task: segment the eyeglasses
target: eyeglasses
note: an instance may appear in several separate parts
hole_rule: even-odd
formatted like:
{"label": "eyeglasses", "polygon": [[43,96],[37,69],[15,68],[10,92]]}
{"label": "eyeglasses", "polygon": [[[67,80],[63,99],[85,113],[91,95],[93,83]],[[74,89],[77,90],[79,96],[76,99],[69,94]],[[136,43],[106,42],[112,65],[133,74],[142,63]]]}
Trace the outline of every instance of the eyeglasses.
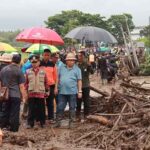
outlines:
{"label": "eyeglasses", "polygon": [[65,60],[71,62],[75,62],[75,60]]}
{"label": "eyeglasses", "polygon": [[30,62],[33,63],[37,63],[39,61],[32,61],[34,62]]}

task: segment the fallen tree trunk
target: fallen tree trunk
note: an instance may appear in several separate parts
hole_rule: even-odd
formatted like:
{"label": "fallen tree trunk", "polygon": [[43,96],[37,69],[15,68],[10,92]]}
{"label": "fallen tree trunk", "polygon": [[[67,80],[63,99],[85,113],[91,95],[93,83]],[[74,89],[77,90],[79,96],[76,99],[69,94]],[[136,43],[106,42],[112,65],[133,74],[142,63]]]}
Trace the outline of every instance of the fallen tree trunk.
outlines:
{"label": "fallen tree trunk", "polygon": [[90,115],[86,118],[93,121],[95,121],[104,125],[106,125],[110,124],[110,122],[106,117],[94,115]]}
{"label": "fallen tree trunk", "polygon": [[90,90],[91,90],[97,93],[103,95],[101,96],[109,97],[110,96],[108,92],[104,91],[102,91],[91,86],[90,85]]}

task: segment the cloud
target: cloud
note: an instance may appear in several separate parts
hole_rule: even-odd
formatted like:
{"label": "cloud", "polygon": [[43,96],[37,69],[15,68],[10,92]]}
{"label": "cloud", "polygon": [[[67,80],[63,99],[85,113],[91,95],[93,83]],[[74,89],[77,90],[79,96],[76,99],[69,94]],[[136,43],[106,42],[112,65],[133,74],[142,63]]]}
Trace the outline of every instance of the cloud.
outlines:
{"label": "cloud", "polygon": [[36,0],[1,0],[0,7],[0,15],[1,21],[0,26],[0,30],[8,30],[21,28],[25,28],[33,26],[44,26],[44,20],[47,20],[48,17],[56,14],[61,12],[63,10],[69,10],[76,9],[85,12],[92,13],[96,14],[97,13],[101,14],[102,16],[106,16],[107,18],[114,14],[130,13],[133,17],[133,22],[134,20],[135,25],[147,25],[148,23],[149,12],[150,0],[87,0]]}

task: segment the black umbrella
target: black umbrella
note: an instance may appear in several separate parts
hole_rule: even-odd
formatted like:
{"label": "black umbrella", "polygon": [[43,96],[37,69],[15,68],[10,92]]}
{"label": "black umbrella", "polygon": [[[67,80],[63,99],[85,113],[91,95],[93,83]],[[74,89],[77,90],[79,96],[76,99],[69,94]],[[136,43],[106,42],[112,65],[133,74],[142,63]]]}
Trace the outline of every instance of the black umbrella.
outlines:
{"label": "black umbrella", "polygon": [[101,28],[90,26],[81,26],[83,27],[78,27],[72,30],[64,36],[66,37],[64,38],[69,38],[82,40],[89,41],[98,42],[102,42],[102,41],[106,43],[117,43],[117,41],[113,35],[109,32]]}

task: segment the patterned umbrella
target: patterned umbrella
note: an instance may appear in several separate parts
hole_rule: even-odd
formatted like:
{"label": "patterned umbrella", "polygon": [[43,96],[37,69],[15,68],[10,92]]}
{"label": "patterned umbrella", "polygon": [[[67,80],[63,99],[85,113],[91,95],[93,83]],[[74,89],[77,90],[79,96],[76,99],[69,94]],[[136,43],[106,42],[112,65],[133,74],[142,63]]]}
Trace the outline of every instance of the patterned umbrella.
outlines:
{"label": "patterned umbrella", "polygon": [[33,53],[37,53],[42,54],[44,51],[44,49],[48,49],[52,52],[50,53],[54,53],[59,52],[59,49],[54,46],[45,44],[34,44],[30,46],[26,51],[26,52]]}

